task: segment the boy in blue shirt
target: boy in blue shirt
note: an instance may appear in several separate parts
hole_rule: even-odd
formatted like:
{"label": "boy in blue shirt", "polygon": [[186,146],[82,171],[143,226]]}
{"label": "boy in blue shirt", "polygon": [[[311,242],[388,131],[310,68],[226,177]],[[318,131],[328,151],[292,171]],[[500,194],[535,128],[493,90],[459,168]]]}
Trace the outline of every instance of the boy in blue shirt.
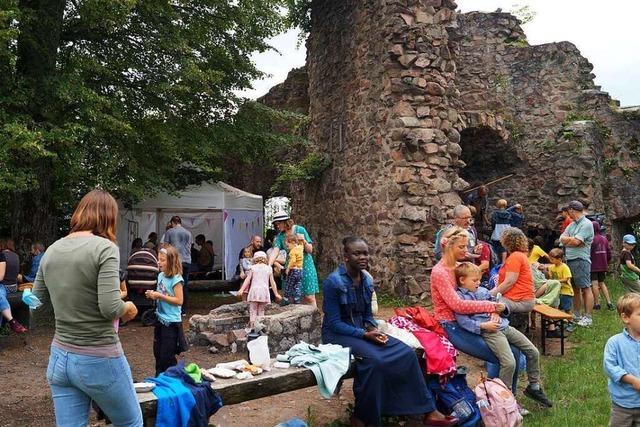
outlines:
{"label": "boy in blue shirt", "polygon": [[640,424],[640,360],[637,356],[640,352],[640,294],[634,293],[628,293],[620,298],[617,303],[617,310],[625,327],[622,333],[612,336],[607,342],[604,352],[604,369],[608,377],[608,388],[612,402],[610,425],[618,427],[632,426]]}
{"label": "boy in blue shirt", "polygon": [[[487,345],[499,360],[500,366],[500,378],[508,389],[512,388],[513,377],[516,367],[516,361],[510,347],[512,345],[524,353],[527,361],[527,373],[529,384],[524,392],[526,396],[547,407],[553,407],[552,403],[544,393],[539,384],[540,380],[539,352],[535,346],[526,336],[516,329],[510,326],[508,320],[500,317],[493,313],[460,314],[455,312],[456,321],[461,328],[473,333],[481,335]],[[487,288],[479,287],[481,274],[479,267],[469,262],[462,262],[454,269],[458,294],[462,300],[493,300]]]}

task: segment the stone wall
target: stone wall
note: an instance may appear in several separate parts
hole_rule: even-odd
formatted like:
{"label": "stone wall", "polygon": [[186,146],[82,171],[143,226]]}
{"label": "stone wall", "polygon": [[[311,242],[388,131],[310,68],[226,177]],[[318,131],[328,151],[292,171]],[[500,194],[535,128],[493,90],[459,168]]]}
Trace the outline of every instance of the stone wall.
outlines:
{"label": "stone wall", "polygon": [[[501,150],[490,147],[494,157],[494,167],[509,172],[515,172],[515,176],[491,187],[491,199],[503,198],[524,204],[529,225],[554,228],[557,208],[572,199],[579,199],[587,202],[591,211],[606,213],[608,226],[621,221],[625,224],[638,218],[640,197],[635,189],[638,184],[638,144],[640,122],[636,113],[619,109],[619,104],[594,84],[593,67],[572,43],[564,42],[530,46],[516,18],[509,14],[473,12],[459,16],[457,28],[451,30],[451,36],[459,41],[460,47],[457,63],[456,85],[460,88],[460,109],[463,119],[480,115],[497,117],[510,133]],[[489,146],[470,135],[462,141],[463,152],[469,157],[483,156]],[[472,185],[495,177],[487,167],[484,176],[473,176]],[[467,130],[483,128],[472,120],[466,122]],[[460,174],[465,177],[468,170],[462,169]]]}
{"label": "stone wall", "polygon": [[[515,175],[491,186],[491,203],[500,198],[523,204],[529,227],[555,228],[556,208],[574,198],[588,202],[592,211],[606,212],[614,239],[629,231],[629,224],[640,219],[638,156],[640,152],[640,114],[637,109],[623,109],[593,82],[592,66],[569,41],[530,47],[517,19],[510,14],[473,12],[455,17],[454,3],[440,0],[404,1],[380,0],[364,2],[334,0],[314,3],[311,34],[308,43],[309,110],[312,120],[309,138],[331,156],[332,166],[317,182],[294,189],[294,214],[298,222],[307,226],[315,240],[321,275],[328,273],[341,259],[340,239],[346,235],[364,235],[373,250],[372,269],[381,286],[399,295],[428,296],[428,273],[433,263],[433,233],[451,217],[451,207],[460,202],[458,192],[472,186],[508,175]],[[302,72],[297,72],[296,86],[302,85]],[[292,99],[287,95],[279,94],[272,99]]]}
{"label": "stone wall", "polygon": [[271,88],[267,94],[256,100],[270,107],[277,109],[290,111],[301,114],[308,115],[310,102],[308,93],[309,83],[306,65],[304,67],[293,69],[289,72],[285,81]]}
{"label": "stone wall", "polygon": [[453,81],[455,70],[453,59],[456,47],[449,39],[446,28],[454,19],[455,4],[449,0],[395,1],[390,0],[360,1],[331,0],[313,3],[312,29],[308,42],[308,64],[311,125],[309,138],[331,157],[332,165],[317,182],[297,189],[293,199],[294,216],[298,222],[308,227],[315,241],[320,272],[327,272],[340,262],[342,251],[340,240],[346,235],[362,235],[368,240],[373,253],[372,268],[374,275],[390,290],[398,294],[428,295],[428,271],[432,264],[432,241],[438,224],[444,221],[450,210],[460,200],[456,192],[467,185],[456,176],[460,153],[457,110],[449,105],[457,94]]}
{"label": "stone wall", "polygon": [[[190,326],[187,336],[191,344],[209,346],[209,350],[214,353],[234,353],[247,351],[247,337],[246,328],[249,322],[248,303],[240,303],[224,305],[213,310],[208,315],[195,315],[190,318]],[[265,315],[257,318],[257,322],[264,324],[264,330],[268,336],[268,345],[271,353],[286,352],[291,346],[302,341],[313,344],[319,344],[321,339],[321,319],[320,312],[313,307],[306,305],[291,305],[284,307],[280,307],[274,304],[268,304]]]}

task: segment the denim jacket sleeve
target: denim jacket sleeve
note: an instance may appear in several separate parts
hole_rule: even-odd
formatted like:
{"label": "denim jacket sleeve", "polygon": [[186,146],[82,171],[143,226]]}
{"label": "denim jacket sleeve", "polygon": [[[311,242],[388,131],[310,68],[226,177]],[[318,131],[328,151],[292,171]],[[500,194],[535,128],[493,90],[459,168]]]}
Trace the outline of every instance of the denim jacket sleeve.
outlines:
{"label": "denim jacket sleeve", "polygon": [[377,328],[377,323],[373,316],[371,303],[372,295],[374,291],[373,278],[367,271],[363,271],[363,276],[364,280],[363,282],[364,286],[365,306],[365,311],[363,320],[365,324]]}
{"label": "denim jacket sleeve", "polygon": [[[341,317],[341,304],[346,302],[346,286],[337,279],[333,273],[325,279],[323,286],[323,300],[324,322],[331,331],[337,334],[362,338],[365,332],[364,329],[357,328],[350,324],[343,321]],[[371,312],[369,307],[369,315]],[[372,314],[370,319],[373,319]]]}
{"label": "denim jacket sleeve", "polygon": [[[472,314],[464,314],[454,313],[456,321],[461,328],[475,334],[481,334],[480,321],[473,318],[475,316]],[[459,298],[466,300],[472,299],[469,294],[458,291]]]}

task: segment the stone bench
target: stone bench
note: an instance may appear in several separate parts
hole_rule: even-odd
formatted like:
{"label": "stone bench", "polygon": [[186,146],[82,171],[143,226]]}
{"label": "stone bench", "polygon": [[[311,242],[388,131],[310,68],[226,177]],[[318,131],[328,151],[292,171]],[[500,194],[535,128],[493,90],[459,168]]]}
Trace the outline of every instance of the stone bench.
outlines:
{"label": "stone bench", "polygon": [[[291,367],[287,369],[272,368],[270,372],[265,372],[250,379],[244,380],[232,379],[217,379],[211,385],[212,389],[219,393],[225,406],[236,404],[265,397],[310,387],[317,385],[315,377],[311,370],[304,368]],[[145,426],[154,426],[157,409],[157,399],[153,392],[137,394],[142,411]],[[344,375],[343,379],[352,378],[354,374],[354,365],[352,364],[348,372]],[[275,358],[271,363],[275,363]]]}
{"label": "stone bench", "polygon": [[565,321],[570,321],[573,319],[572,315],[552,307],[542,304],[536,304],[532,312],[540,315],[541,321],[541,338],[542,354],[546,354],[546,336],[547,326],[552,324],[560,328],[561,351],[561,355],[564,355],[564,341],[565,337],[564,330],[565,332],[564,325]]}

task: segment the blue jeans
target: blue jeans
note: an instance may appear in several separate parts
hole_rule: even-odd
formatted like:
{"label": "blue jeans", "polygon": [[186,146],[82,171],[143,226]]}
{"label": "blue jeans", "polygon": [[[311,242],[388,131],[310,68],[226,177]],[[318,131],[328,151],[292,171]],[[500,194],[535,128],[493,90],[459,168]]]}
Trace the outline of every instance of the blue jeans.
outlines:
{"label": "blue jeans", "polygon": [[116,427],[125,426],[138,427],[143,425],[142,415],[133,384],[130,367],[124,355],[112,358],[107,358],[81,355],[65,351],[52,344],[46,376],[52,391],[57,427],[69,427],[86,426],[88,422],[92,399],[102,409]]}
{"label": "blue jeans", "polygon": [[[7,293],[6,289],[4,285],[0,283],[0,311],[3,311],[10,308],[10,305],[7,298]],[[2,321],[1,317],[0,319],[0,323]]]}
{"label": "blue jeans", "polygon": [[[454,321],[442,322],[441,324],[448,336],[448,339],[457,350],[487,362],[487,375],[491,378],[498,378],[500,370],[499,360],[497,358],[487,345],[482,336],[470,332],[462,328]],[[513,377],[512,390],[515,396],[516,393],[519,369],[516,369]],[[521,353],[516,347],[510,346],[516,361],[521,361]]]}

